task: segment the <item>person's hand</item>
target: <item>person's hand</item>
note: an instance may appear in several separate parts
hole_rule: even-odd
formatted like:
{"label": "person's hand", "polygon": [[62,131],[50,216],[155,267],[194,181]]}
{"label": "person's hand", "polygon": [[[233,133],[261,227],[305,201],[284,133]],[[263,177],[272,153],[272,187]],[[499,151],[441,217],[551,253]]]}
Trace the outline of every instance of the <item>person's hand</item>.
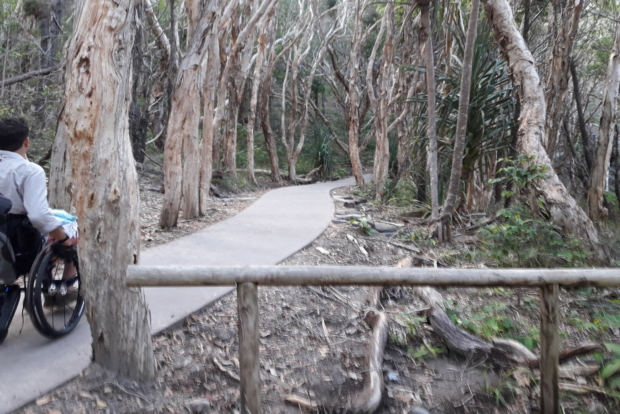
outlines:
{"label": "person's hand", "polygon": [[68,262],[72,259],[74,254],[75,254],[75,250],[73,245],[70,241],[68,237],[66,239],[61,241],[55,242],[50,245],[51,249],[58,257],[62,259],[66,262]]}

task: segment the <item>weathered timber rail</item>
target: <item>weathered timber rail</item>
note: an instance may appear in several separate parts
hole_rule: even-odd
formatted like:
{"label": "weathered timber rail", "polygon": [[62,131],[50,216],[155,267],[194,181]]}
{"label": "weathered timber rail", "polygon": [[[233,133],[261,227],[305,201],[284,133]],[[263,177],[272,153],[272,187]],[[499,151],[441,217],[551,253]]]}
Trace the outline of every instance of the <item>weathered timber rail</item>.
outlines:
{"label": "weathered timber rail", "polygon": [[237,286],[240,365],[241,413],[260,414],[260,402],[258,303],[257,286],[352,285],[397,285],[451,287],[485,287],[508,286],[536,287],[540,288],[541,408],[541,414],[557,414],[559,409],[558,371],[559,361],[559,334],[558,330],[559,310],[558,295],[560,286],[595,286],[620,287],[620,270],[616,269],[456,269],[369,267],[340,267],[330,266],[308,267],[265,266],[159,267],[128,266],[127,286]]}

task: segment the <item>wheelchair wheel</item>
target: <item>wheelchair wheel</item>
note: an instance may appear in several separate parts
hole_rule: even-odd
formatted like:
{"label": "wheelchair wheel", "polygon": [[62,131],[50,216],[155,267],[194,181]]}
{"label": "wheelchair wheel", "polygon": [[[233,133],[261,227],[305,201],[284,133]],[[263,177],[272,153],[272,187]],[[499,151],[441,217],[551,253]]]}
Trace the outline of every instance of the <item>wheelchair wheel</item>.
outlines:
{"label": "wheelchair wheel", "polygon": [[64,269],[68,264],[54,254],[48,247],[40,252],[33,265],[29,275],[26,293],[28,312],[35,328],[42,334],[51,338],[55,338],[65,335],[70,332],[76,327],[84,312],[84,305],[80,280],[79,265],[76,251],[69,261],[77,270],[76,276],[66,280],[62,280]]}

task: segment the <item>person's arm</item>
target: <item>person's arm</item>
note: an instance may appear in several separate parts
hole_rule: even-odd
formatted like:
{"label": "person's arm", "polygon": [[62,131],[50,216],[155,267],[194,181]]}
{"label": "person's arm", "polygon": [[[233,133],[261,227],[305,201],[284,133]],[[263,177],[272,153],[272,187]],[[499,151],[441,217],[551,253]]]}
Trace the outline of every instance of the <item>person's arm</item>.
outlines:
{"label": "person's arm", "polygon": [[22,193],[23,203],[29,219],[34,227],[42,234],[49,234],[57,240],[62,240],[66,237],[60,221],[51,212],[47,199],[47,191],[45,175],[43,169],[39,167],[30,173],[25,179],[23,183]]}

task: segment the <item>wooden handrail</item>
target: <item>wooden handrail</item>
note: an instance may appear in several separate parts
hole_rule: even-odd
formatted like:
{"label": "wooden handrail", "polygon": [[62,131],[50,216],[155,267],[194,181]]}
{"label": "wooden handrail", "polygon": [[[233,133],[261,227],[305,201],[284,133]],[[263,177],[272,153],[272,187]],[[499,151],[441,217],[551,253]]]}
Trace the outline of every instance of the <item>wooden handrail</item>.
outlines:
{"label": "wooden handrail", "polygon": [[127,274],[127,286],[219,286],[234,285],[238,283],[255,283],[265,286],[338,285],[406,285],[460,287],[517,286],[537,287],[554,284],[565,286],[595,286],[620,287],[620,269],[484,269],[416,268],[333,266],[307,266],[220,266],[198,267],[163,267],[129,266]]}
{"label": "wooden handrail", "polygon": [[126,286],[212,286],[237,285],[239,350],[241,389],[241,413],[260,413],[259,337],[257,286],[348,285],[399,285],[465,287],[523,286],[540,288],[540,330],[541,414],[557,414],[559,407],[558,372],[559,358],[559,334],[558,330],[559,312],[558,286],[597,286],[620,287],[620,271],[616,269],[467,269],[323,266],[310,267],[256,266],[162,267],[128,266]]}

